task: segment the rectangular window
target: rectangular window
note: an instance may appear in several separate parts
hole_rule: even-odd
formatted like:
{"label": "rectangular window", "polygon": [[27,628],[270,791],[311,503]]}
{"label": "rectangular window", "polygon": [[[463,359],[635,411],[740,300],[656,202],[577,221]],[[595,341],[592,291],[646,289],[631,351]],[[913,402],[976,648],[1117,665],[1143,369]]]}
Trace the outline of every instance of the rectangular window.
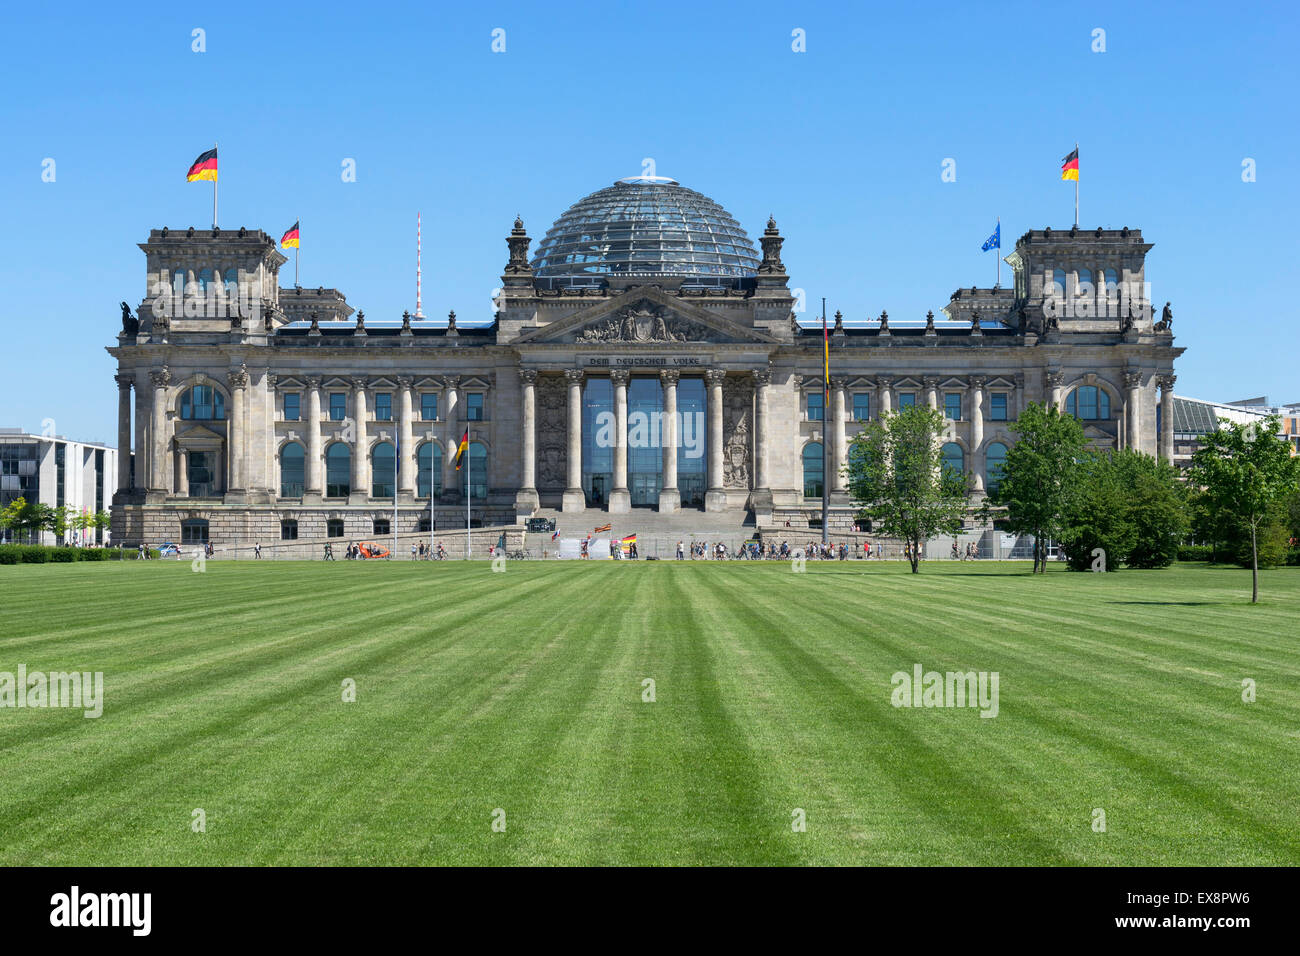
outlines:
{"label": "rectangular window", "polygon": [[286,519],[281,521],[281,540],[296,540],[298,536],[298,522],[293,519]]}
{"label": "rectangular window", "polygon": [[1008,397],[1006,393],[993,393],[990,397],[990,419],[996,421],[1006,421],[1008,416]]}
{"label": "rectangular window", "polygon": [[327,536],[331,538],[339,538],[344,537],[344,521],[341,519],[328,519],[327,524]]}
{"label": "rectangular window", "polygon": [[469,393],[466,397],[466,421],[484,421],[484,395],[481,393]]}
{"label": "rectangular window", "polygon": [[217,495],[215,477],[216,453],[205,451],[187,451],[187,462],[188,496],[193,497],[212,497]]}
{"label": "rectangular window", "polygon": [[421,419],[424,421],[436,421],[438,417],[438,397],[436,393],[421,393]]}
{"label": "rectangular window", "polygon": [[201,544],[208,541],[209,531],[209,522],[205,519],[184,519],[181,524],[181,544]]}
{"label": "rectangular window", "polygon": [[389,520],[385,518],[377,518],[373,520],[373,534],[376,536],[385,536],[391,533]]}
{"label": "rectangular window", "polygon": [[899,394],[899,410],[916,406],[916,393],[912,392],[905,392]]}
{"label": "rectangular window", "polygon": [[296,421],[300,420],[301,414],[301,398],[300,393],[285,393],[283,397],[283,420],[288,421]]}
{"label": "rectangular window", "polygon": [[853,416],[855,421],[867,421],[870,417],[870,393],[854,393],[853,398]]}
{"label": "rectangular window", "polygon": [[330,420],[335,421],[343,421],[347,415],[347,393],[333,392],[329,396],[329,410]]}
{"label": "rectangular window", "polygon": [[824,393],[820,392],[810,392],[807,397],[807,420],[812,421],[824,421]]}
{"label": "rectangular window", "polygon": [[944,393],[944,413],[946,418],[955,421],[960,421],[962,417],[962,395],[958,392]]}
{"label": "rectangular window", "polygon": [[375,398],[375,421],[392,421],[392,393],[376,393]]}

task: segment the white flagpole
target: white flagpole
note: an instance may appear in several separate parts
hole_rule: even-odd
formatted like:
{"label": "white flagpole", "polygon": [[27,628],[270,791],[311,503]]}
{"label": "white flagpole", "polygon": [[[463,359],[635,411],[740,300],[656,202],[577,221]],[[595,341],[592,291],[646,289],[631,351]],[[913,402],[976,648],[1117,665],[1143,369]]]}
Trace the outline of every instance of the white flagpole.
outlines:
{"label": "white flagpole", "polygon": [[466,430],[465,466],[466,472],[466,560],[470,560],[471,548],[470,540],[471,532],[471,519],[470,500],[472,492],[471,476],[472,462],[472,455],[471,448]]}
{"label": "white flagpole", "polygon": [[[1074,225],[1077,229],[1079,222],[1078,206],[1079,186],[1079,169],[1076,167],[1075,188],[1075,206]],[[1078,161],[1078,144],[1076,141],[1076,164]]]}
{"label": "white flagpole", "polygon": [[[214,186],[213,207],[213,229],[218,229],[218,191],[219,169],[219,155],[217,155],[218,167],[216,171],[217,175],[213,179]],[[214,142],[214,151],[217,150],[218,143]]]}
{"label": "white flagpole", "polygon": [[400,461],[402,451],[400,443],[400,430],[395,437],[395,447],[396,451],[394,465],[394,499],[392,531],[393,535],[393,560],[398,560],[398,488]]}
{"label": "white flagpole", "polygon": [[998,244],[995,251],[996,267],[996,276],[995,289],[1000,287],[1000,265],[1001,261],[1000,244],[1000,217],[998,217],[996,231],[998,238]]}

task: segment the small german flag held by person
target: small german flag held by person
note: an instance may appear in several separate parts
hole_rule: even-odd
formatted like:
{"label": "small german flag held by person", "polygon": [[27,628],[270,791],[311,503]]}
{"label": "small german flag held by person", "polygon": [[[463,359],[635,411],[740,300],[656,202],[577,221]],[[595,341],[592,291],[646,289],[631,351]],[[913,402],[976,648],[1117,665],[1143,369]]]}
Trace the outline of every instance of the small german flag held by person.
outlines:
{"label": "small german flag held by person", "polygon": [[1063,159],[1061,180],[1068,180],[1079,181],[1079,152],[1077,147]]}
{"label": "small german flag held by person", "polygon": [[468,450],[468,429],[466,429],[458,445],[455,458],[455,467],[458,472],[461,468],[463,459],[466,455]]}
{"label": "small german flag held by person", "polygon": [[635,544],[637,540],[637,536],[635,533],[624,537],[620,540],[620,544],[625,547],[632,544]]}
{"label": "small german flag held by person", "polygon": [[612,529],[612,524],[606,524],[601,526],[600,526],[593,529],[593,533],[607,532]]}
{"label": "small german flag held by person", "polygon": [[282,248],[299,248],[299,222],[295,222],[293,226],[282,235],[281,243]]}
{"label": "small german flag held by person", "polygon": [[187,174],[187,181],[216,181],[218,177],[218,165],[217,150],[215,147],[203,153],[194,161]]}

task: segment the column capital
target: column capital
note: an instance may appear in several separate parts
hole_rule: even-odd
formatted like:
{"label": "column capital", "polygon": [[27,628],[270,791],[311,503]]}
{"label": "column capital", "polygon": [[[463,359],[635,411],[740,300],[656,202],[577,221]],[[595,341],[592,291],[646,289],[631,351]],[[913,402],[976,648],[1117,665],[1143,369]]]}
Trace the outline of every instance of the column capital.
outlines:
{"label": "column capital", "polygon": [[1049,369],[1045,371],[1045,381],[1048,387],[1061,387],[1064,382],[1064,373],[1059,369]]}
{"label": "column capital", "polygon": [[152,369],[150,373],[151,381],[155,389],[160,389],[164,388],[170,383],[171,375],[169,368],[165,365],[159,368]]}
{"label": "column capital", "polygon": [[1159,386],[1162,390],[1171,391],[1174,387],[1176,380],[1176,375],[1169,373],[1160,375],[1157,380]]}
{"label": "column capital", "polygon": [[752,371],[753,379],[756,387],[765,387],[770,384],[772,376],[772,372],[770,368],[765,369],[756,369]]}
{"label": "column capital", "polygon": [[715,386],[721,386],[726,375],[726,371],[722,369],[711,368],[706,370],[704,375],[706,382],[710,387]]}
{"label": "column capital", "polygon": [[581,385],[585,377],[585,370],[581,369],[567,369],[563,372],[569,385]]}
{"label": "column capital", "polygon": [[538,369],[521,367],[517,369],[521,385],[534,385],[538,376]]}
{"label": "column capital", "polygon": [[306,376],[305,381],[310,389],[316,389],[320,387],[322,380],[321,376],[315,375],[317,376]]}
{"label": "column capital", "polygon": [[793,388],[797,391],[802,388],[805,376],[797,373],[790,376],[790,382]]}
{"label": "column capital", "polygon": [[609,376],[611,383],[615,386],[626,386],[630,380],[630,372],[626,369],[614,369],[609,372]]}
{"label": "column capital", "polygon": [[979,375],[972,375],[968,377],[969,387],[974,390],[981,390],[985,385],[987,380],[985,376]]}
{"label": "column capital", "polygon": [[1141,370],[1130,369],[1123,372],[1124,387],[1131,389],[1140,387],[1142,383],[1142,374]]}
{"label": "column capital", "polygon": [[268,374],[267,379],[268,387],[273,390],[277,388],[279,375],[275,374]]}
{"label": "column capital", "polygon": [[356,376],[349,379],[351,386],[355,391],[364,392],[368,385],[368,380],[364,377],[360,376]]}
{"label": "column capital", "polygon": [[893,379],[891,377],[883,376],[877,376],[876,381],[877,388],[886,389],[891,387],[893,383]]}
{"label": "column capital", "polygon": [[461,377],[456,375],[446,375],[441,378],[444,388],[450,390],[455,390],[459,388]]}
{"label": "column capital", "polygon": [[249,376],[248,371],[245,365],[241,363],[240,367],[232,371],[228,372],[227,377],[230,387],[234,389],[244,389],[249,383]]}
{"label": "column capital", "polygon": [[1017,372],[1014,376],[1014,383],[1016,388],[1020,389],[1024,387],[1026,379],[1023,372]]}
{"label": "column capital", "polygon": [[939,379],[935,376],[927,376],[922,379],[923,387],[928,390],[937,389],[939,384]]}
{"label": "column capital", "polygon": [[120,389],[129,391],[135,383],[135,376],[125,373],[119,373],[114,376],[119,388]]}
{"label": "column capital", "polygon": [[396,380],[400,388],[405,389],[410,389],[413,384],[413,377],[409,376],[398,376]]}
{"label": "column capital", "polygon": [[659,376],[662,384],[666,386],[672,385],[673,386],[677,385],[680,379],[680,371],[675,369],[664,369],[659,371]]}

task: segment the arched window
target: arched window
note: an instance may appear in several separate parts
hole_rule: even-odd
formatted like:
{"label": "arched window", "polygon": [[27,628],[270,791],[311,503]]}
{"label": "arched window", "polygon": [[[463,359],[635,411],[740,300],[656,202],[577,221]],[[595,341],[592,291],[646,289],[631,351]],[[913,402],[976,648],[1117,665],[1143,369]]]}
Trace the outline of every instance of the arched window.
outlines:
{"label": "arched window", "polygon": [[1006,445],[1000,442],[993,442],[987,446],[985,454],[986,489],[991,493],[995,490],[1000,480],[1004,468],[1008,449]]}
{"label": "arched window", "polygon": [[1050,296],[1059,300],[1064,298],[1066,290],[1066,272],[1062,269],[1058,268],[1053,270],[1053,277],[1052,279],[1054,288],[1050,292]]}
{"label": "arched window", "polygon": [[802,455],[804,483],[804,496],[808,498],[820,498],[823,493],[823,448],[821,443],[813,442],[805,446]]}
{"label": "arched window", "polygon": [[210,268],[202,268],[198,274],[198,285],[200,293],[205,293],[213,280],[213,270]]}
{"label": "arched window", "polygon": [[305,481],[305,451],[303,445],[297,442],[289,442],[280,452],[280,470],[281,474],[280,497],[302,497]]}
{"label": "arched window", "polygon": [[1083,295],[1087,291],[1086,286],[1091,286],[1093,282],[1093,274],[1091,270],[1086,268],[1082,268],[1078,270],[1076,291],[1078,295]]}
{"label": "arched window", "polygon": [[182,392],[181,409],[181,418],[185,420],[224,420],[224,396],[212,386],[204,385],[196,385]]}
{"label": "arched window", "polygon": [[1068,395],[1066,401],[1066,412],[1081,420],[1108,420],[1110,416],[1110,403],[1108,394],[1098,387],[1085,385],[1077,388]]}
{"label": "arched window", "polygon": [[238,269],[234,267],[225,270],[222,276],[222,282],[225,294],[228,299],[237,300],[239,296]]}
{"label": "arched window", "polygon": [[172,282],[174,295],[178,297],[184,296],[186,290],[187,278],[186,270],[177,267],[172,274]]}
{"label": "arched window", "polygon": [[434,440],[420,444],[417,453],[417,498],[441,497],[442,489],[442,450],[440,444]]}
{"label": "arched window", "polygon": [[1116,269],[1104,269],[1104,282],[1108,296],[1114,295],[1118,285],[1118,275]]}
{"label": "arched window", "polygon": [[941,451],[942,459],[942,467],[945,472],[953,472],[957,474],[965,473],[964,462],[964,452],[961,446],[953,441],[943,444]]}
{"label": "arched window", "polygon": [[395,472],[396,460],[394,445],[388,442],[380,442],[374,446],[371,455],[372,497],[381,498],[391,498],[395,496],[396,478]]}
{"label": "arched window", "polygon": [[1081,316],[1088,317],[1092,316],[1097,292],[1094,284],[1092,271],[1086,268],[1078,269],[1077,282],[1075,293],[1076,299],[1076,311]]}
{"label": "arched window", "polygon": [[342,442],[335,442],[329,446],[326,455],[326,497],[346,497],[350,494],[351,466],[351,451],[348,445]]}

